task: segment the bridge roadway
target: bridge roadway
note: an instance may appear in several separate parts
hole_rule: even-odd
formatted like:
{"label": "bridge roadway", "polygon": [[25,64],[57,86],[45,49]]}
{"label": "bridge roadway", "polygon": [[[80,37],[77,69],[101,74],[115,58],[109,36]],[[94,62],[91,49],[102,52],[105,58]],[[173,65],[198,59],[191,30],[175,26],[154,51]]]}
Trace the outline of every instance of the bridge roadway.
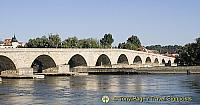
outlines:
{"label": "bridge roadway", "polygon": [[33,68],[33,72],[42,73],[42,70],[50,68],[57,67],[60,65],[67,65],[71,68],[79,66],[88,66],[92,67],[97,66],[104,66],[117,65],[121,64],[147,66],[160,66],[169,65],[167,66],[175,65],[174,62],[175,58],[171,57],[163,56],[163,55],[137,51],[122,49],[76,49],[70,48],[66,49],[58,48],[18,48],[10,49],[8,49],[4,48],[0,49],[0,71],[11,70],[15,70],[23,68]]}

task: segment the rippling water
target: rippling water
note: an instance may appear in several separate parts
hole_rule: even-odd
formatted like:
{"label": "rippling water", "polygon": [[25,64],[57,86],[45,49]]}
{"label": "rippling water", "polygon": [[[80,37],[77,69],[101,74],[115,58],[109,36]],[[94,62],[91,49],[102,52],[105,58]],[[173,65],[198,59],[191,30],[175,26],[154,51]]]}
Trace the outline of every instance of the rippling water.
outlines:
{"label": "rippling water", "polygon": [[[37,105],[37,104],[60,105],[97,105],[115,105],[115,104],[119,105],[123,104],[124,105],[128,105],[137,104],[146,105],[153,104],[151,105],[162,104],[167,104],[165,105],[172,104],[177,105],[200,104],[200,75],[180,75],[176,74],[172,75],[163,74],[161,75],[95,75],[68,77],[62,76],[64,77],[45,77],[45,79],[3,79],[3,81],[0,85],[0,104],[10,105],[14,104],[23,105],[32,104]],[[161,97],[169,96],[178,97],[192,97],[192,101],[171,102],[167,101],[162,102],[154,101],[135,102],[137,101],[130,102],[118,101],[113,101],[111,98],[116,96],[122,96],[135,97],[133,96],[142,97],[152,97],[156,96]],[[103,96],[109,96],[111,100],[107,103],[103,103],[101,99]]]}

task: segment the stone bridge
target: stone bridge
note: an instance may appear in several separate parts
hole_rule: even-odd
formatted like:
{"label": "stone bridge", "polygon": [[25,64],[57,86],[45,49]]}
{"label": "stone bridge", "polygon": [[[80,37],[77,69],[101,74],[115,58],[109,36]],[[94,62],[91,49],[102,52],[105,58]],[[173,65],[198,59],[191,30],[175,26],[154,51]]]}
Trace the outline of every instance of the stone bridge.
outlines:
{"label": "stone bridge", "polygon": [[60,65],[69,65],[72,69],[72,67],[83,66],[108,66],[121,65],[121,64],[129,66],[168,66],[175,65],[174,62],[175,58],[171,57],[163,56],[159,54],[148,53],[146,52],[137,51],[122,49],[75,49],[69,48],[71,49],[50,48],[26,48],[6,49],[2,49],[4,48],[0,49],[0,71],[9,70],[16,70],[22,68],[32,68],[36,70],[35,72],[42,72],[42,70],[50,68],[58,67]]}

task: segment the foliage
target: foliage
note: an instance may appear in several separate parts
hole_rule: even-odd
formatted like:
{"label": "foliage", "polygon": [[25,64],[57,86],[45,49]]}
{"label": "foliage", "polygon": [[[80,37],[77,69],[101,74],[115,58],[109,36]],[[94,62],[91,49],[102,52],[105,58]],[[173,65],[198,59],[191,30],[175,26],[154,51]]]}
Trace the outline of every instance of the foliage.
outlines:
{"label": "foliage", "polygon": [[112,46],[113,41],[114,43],[114,39],[112,38],[112,34],[108,33],[110,34],[105,34],[103,38],[100,40],[100,44],[101,44],[103,48],[111,48]]}
{"label": "foliage", "polygon": [[137,50],[141,47],[141,43],[138,37],[133,35],[132,36],[128,38],[126,44],[124,41],[123,43],[119,43],[118,48],[124,49]]}
{"label": "foliage", "polygon": [[191,43],[187,44],[184,46],[183,47],[178,53],[179,53],[179,56],[177,56],[175,61],[179,64],[177,65],[186,66],[193,66],[200,65],[200,38],[197,38],[195,43]]}
{"label": "foliage", "polygon": [[79,40],[79,48],[99,48],[100,47],[99,42],[95,39],[90,38],[86,39],[83,39]]}
{"label": "foliage", "polygon": [[57,47],[62,48],[99,48],[101,47],[98,40],[92,38],[84,39],[80,39],[80,40],[76,37],[70,37],[61,42],[61,38],[56,34],[57,35],[50,34],[48,38],[45,36],[40,37],[42,38],[28,39],[30,40],[26,43],[25,47],[32,48],[59,48]]}
{"label": "foliage", "polygon": [[174,54],[179,52],[182,48],[182,46],[176,45],[160,46],[162,45],[152,45],[150,46],[146,46],[146,49],[151,50],[156,50],[161,54],[169,53],[170,54]]}
{"label": "foliage", "polygon": [[78,48],[78,38],[76,37],[70,37],[66,39],[62,42],[62,46],[60,47],[65,48]]}
{"label": "foliage", "polygon": [[42,38],[30,39],[29,38],[28,44],[27,42],[25,46],[29,48],[45,48],[49,47],[49,45],[48,38],[45,36],[40,37]]}
{"label": "foliage", "polygon": [[128,38],[127,43],[135,46],[139,48],[140,46],[141,48],[141,43],[138,37],[133,35],[132,36]]}
{"label": "foliage", "polygon": [[51,33],[49,36],[48,43],[48,47],[52,48],[56,48],[60,46],[58,45],[61,45],[61,39],[58,34],[54,35]]}

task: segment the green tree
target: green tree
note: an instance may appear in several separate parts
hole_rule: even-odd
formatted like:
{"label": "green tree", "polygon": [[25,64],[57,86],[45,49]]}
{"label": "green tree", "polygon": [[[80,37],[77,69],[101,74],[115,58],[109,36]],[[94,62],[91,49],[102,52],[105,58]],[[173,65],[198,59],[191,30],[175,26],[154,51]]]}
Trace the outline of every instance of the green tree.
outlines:
{"label": "green tree", "polygon": [[28,44],[27,42],[25,46],[31,48],[43,48],[48,47],[48,38],[45,37],[47,36],[42,36],[41,38],[31,39],[28,41]]}
{"label": "green tree", "polygon": [[62,46],[60,47],[67,48],[78,48],[78,38],[76,37],[70,37],[66,39],[62,42]]}
{"label": "green tree", "polygon": [[50,49],[51,48],[55,48],[59,47],[60,44],[61,46],[61,39],[58,34],[54,35],[51,33],[49,36],[49,40],[48,41]]}
{"label": "green tree", "polygon": [[61,40],[59,36],[60,35],[50,35],[48,39],[46,36],[42,36],[41,38],[38,37],[34,39],[29,39],[29,40],[25,45],[25,47],[32,48],[54,48],[58,47],[58,46],[61,42],[60,43]]}
{"label": "green tree", "polygon": [[128,38],[126,44],[124,41],[123,43],[119,43],[118,48],[127,49],[133,50],[137,50],[141,47],[141,43],[138,37],[133,35],[132,36]]}
{"label": "green tree", "polygon": [[177,61],[178,65],[184,66],[183,65],[189,66],[193,66],[200,65],[200,38],[198,38],[197,37],[196,42],[187,44],[184,46],[183,47],[180,51],[179,49],[179,55],[180,56],[176,57],[176,63]]}
{"label": "green tree", "polygon": [[113,41],[114,43],[114,39],[112,38],[112,34],[108,33],[110,34],[105,34],[104,36],[100,41],[101,46],[104,48],[111,48],[112,46]]}
{"label": "green tree", "polygon": [[182,47],[183,46],[177,45],[169,45],[165,46],[157,45],[152,45],[150,46],[146,46],[146,49],[151,50],[156,50],[161,54],[169,53],[170,54],[178,53],[180,49],[181,51]]}
{"label": "green tree", "polygon": [[138,37],[133,35],[132,36],[128,38],[127,43],[128,43],[137,47],[137,48],[141,47],[141,43]]}
{"label": "green tree", "polygon": [[97,40],[92,38],[87,38],[89,39],[83,39],[79,40],[79,44],[78,47],[81,48],[99,48],[100,45],[99,44]]}
{"label": "green tree", "polygon": [[47,48],[49,46],[48,39],[46,36],[42,36],[41,38],[36,38],[37,47],[40,48]]}

